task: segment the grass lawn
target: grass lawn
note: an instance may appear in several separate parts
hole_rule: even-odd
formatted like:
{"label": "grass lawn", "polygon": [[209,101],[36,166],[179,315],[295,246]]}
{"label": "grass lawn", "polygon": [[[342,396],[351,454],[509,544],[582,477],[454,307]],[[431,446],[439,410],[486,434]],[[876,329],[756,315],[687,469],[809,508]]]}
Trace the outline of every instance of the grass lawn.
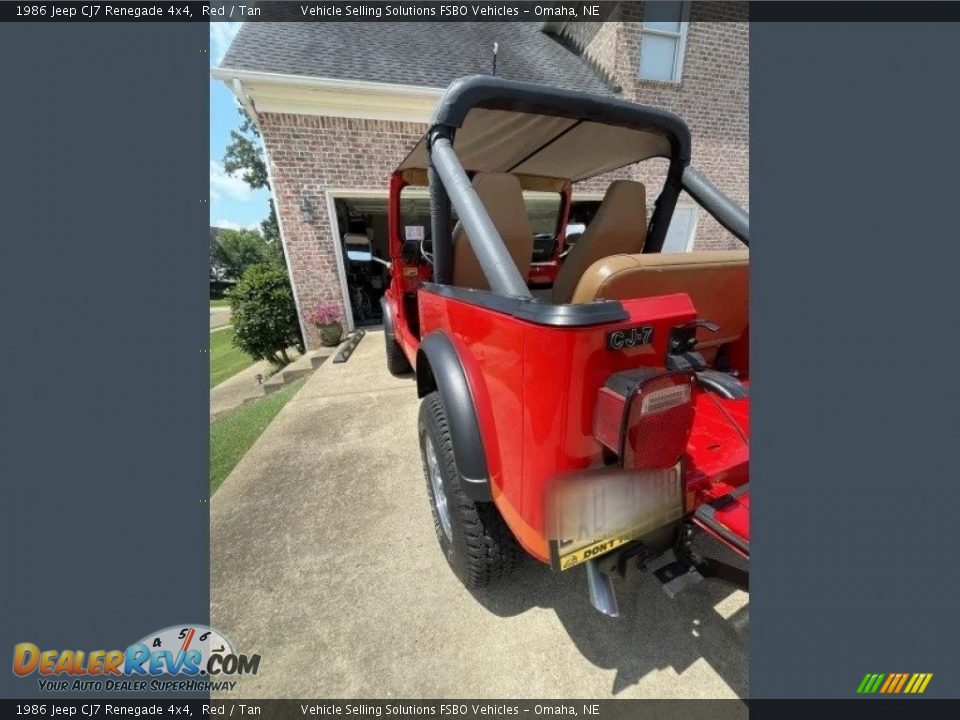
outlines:
{"label": "grass lawn", "polygon": [[211,388],[253,364],[254,360],[240,350],[234,347],[232,343],[234,332],[232,328],[227,328],[214,331],[210,333],[210,384]]}
{"label": "grass lawn", "polygon": [[219,299],[210,299],[210,307],[229,307],[229,298],[221,298]]}
{"label": "grass lawn", "polygon": [[210,434],[210,494],[212,495],[281,409],[300,388],[307,378],[301,378],[270,395],[244,404],[231,413],[211,423]]}

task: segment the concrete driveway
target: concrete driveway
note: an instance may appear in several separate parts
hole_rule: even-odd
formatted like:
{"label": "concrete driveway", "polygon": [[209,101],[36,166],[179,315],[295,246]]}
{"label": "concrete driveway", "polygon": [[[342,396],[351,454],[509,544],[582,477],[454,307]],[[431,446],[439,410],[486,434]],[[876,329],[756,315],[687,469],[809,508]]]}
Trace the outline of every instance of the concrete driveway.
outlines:
{"label": "concrete driveway", "polygon": [[510,581],[473,595],[456,580],[437,548],[416,441],[417,399],[413,380],[394,379],[386,372],[382,333],[370,331],[347,363],[322,365],[270,425],[213,498],[211,510],[211,624],[224,632],[240,652],[262,654],[259,675],[245,677],[227,697],[512,698],[744,697],[748,690],[748,595],[715,582],[704,582],[671,601],[650,574],[617,583],[621,618],[606,619],[589,606],[583,567],[558,576],[530,559]]}

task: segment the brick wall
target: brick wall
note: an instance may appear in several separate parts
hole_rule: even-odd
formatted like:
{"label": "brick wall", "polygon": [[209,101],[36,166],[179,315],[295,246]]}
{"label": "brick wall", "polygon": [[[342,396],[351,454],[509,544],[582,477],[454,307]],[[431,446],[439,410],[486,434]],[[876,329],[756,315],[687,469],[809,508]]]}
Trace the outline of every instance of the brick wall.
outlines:
{"label": "brick wall", "polygon": [[[260,113],[259,118],[273,181],[273,189],[281,222],[294,286],[301,312],[306,312],[315,305],[332,303],[341,308],[342,318],[349,315],[343,304],[333,226],[335,220],[329,217],[327,195],[329,189],[361,189],[387,191],[391,172],[426,130],[426,126],[416,123],[265,113]],[[302,221],[300,207],[303,197],[312,204],[314,221],[309,223]],[[307,347],[314,348],[320,344],[315,328],[307,327]]]}
{"label": "brick wall", "polygon": [[[567,23],[564,38],[593,62],[610,81],[621,88],[624,97],[674,112],[687,121],[693,137],[692,163],[725,192],[745,208],[749,207],[749,28],[746,22],[717,22],[723,11],[722,4],[696,3],[692,4],[681,83],[676,84],[642,80],[638,77],[644,3],[620,3],[608,22],[600,27],[590,23]],[[706,212],[701,211],[696,236],[695,249],[719,249],[743,247]],[[649,209],[663,179],[663,167],[652,167],[643,171],[634,168],[632,176],[648,185]],[[743,17],[740,9],[731,7],[729,11],[731,21]],[[693,204],[693,200],[682,194],[680,203]],[[590,182],[588,189],[596,189],[597,182]]]}

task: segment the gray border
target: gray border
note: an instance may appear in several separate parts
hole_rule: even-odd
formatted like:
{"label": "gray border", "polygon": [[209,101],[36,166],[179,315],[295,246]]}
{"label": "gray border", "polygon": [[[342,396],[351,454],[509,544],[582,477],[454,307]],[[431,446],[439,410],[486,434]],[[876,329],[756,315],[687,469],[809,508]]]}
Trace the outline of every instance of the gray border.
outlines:
{"label": "gray border", "polygon": [[208,24],[0,24],[0,67],[18,70],[4,73],[5,110],[0,114],[0,135],[4,140],[4,272],[0,288],[4,341],[0,360],[4,498],[0,505],[0,527],[4,528],[0,697],[39,697],[36,674],[22,681],[10,672],[13,644],[28,641],[45,648],[122,649],[153,631],[177,623],[207,623],[209,618],[208,393],[208,205],[209,173]]}
{"label": "gray border", "polygon": [[960,98],[955,91],[959,25],[752,23],[751,28],[751,171],[752,457],[751,698],[852,698],[865,672],[933,672],[926,697],[960,697],[956,611],[960,589],[955,528],[957,421],[952,411],[958,391],[949,378],[960,352],[956,331],[958,250],[957,228]]}

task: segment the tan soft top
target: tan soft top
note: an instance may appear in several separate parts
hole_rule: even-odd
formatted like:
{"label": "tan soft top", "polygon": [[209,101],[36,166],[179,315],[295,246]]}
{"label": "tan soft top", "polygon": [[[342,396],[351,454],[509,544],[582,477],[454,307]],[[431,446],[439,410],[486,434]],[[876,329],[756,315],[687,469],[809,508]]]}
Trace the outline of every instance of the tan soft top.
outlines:
{"label": "tan soft top", "polygon": [[[615,98],[568,91],[552,87],[518,82],[487,76],[472,76],[454,81],[440,99],[431,122],[431,129],[453,130],[453,146],[460,163],[467,172],[498,172],[575,182],[655,157],[674,158],[685,164],[689,161],[690,145],[689,129],[679,117],[668,112]],[[428,166],[427,133],[398,167],[399,171],[422,170]]]}

